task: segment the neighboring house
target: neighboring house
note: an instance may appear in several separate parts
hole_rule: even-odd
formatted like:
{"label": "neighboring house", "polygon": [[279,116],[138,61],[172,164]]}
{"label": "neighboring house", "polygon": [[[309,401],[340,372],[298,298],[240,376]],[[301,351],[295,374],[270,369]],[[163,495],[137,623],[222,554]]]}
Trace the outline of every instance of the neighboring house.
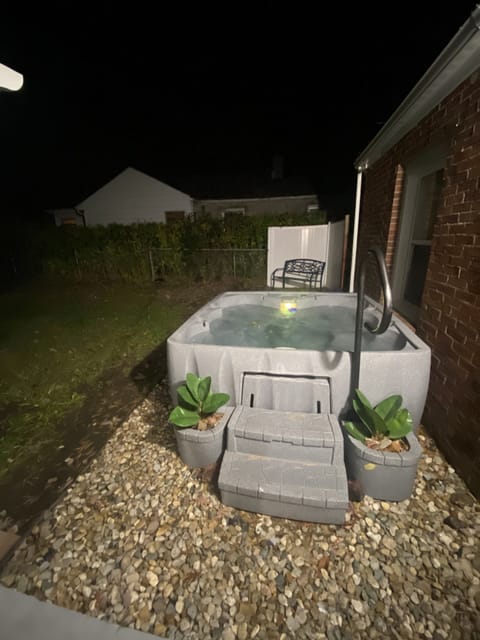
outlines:
{"label": "neighboring house", "polygon": [[54,215],[56,225],[75,224],[85,226],[150,222],[173,222],[193,213],[225,218],[232,215],[252,215],[288,213],[299,214],[319,210],[319,202],[310,184],[304,178],[284,178],[279,174],[267,180],[264,176],[239,174],[197,178],[181,181],[180,190],[146,174],[130,167],[72,208],[54,209],[48,212]]}
{"label": "neighboring house", "polygon": [[[359,225],[359,260],[372,245],[378,245],[385,251],[388,270],[391,275],[395,308],[415,325],[419,334],[432,348],[431,382],[423,421],[451,463],[458,470],[474,493],[480,497],[480,131],[480,7],[477,8],[376,136],[355,161],[358,172],[357,194],[364,190],[355,214]],[[367,285],[369,293],[378,297],[379,291],[371,268]]]}
{"label": "neighboring house", "polygon": [[136,169],[129,167],[99,189],[70,209],[58,209],[52,210],[57,225],[70,224],[76,224],[90,226],[98,225],[143,223],[150,222],[167,222],[180,219],[193,212],[193,201],[190,196]]}
{"label": "neighboring house", "polygon": [[318,198],[309,182],[301,177],[283,177],[282,173],[278,172],[270,177],[260,174],[249,174],[239,173],[230,175],[226,174],[212,177],[208,179],[204,178],[189,180],[187,191],[194,196],[194,209],[196,214],[208,214],[213,217],[222,218],[235,215],[244,215],[251,216],[267,214],[302,214],[312,211],[317,211],[320,207]]}

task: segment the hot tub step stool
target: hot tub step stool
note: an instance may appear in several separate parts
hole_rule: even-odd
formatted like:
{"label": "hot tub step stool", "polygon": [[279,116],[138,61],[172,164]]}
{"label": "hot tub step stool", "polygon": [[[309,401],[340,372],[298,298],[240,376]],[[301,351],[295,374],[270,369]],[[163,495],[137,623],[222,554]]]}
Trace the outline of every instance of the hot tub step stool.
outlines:
{"label": "hot tub step stool", "polygon": [[228,426],[227,448],[220,468],[219,487],[223,503],[237,508],[275,516],[307,521],[337,524],[343,524],[348,506],[348,495],[347,480],[343,454],[343,437],[336,417],[332,415],[276,411],[240,406],[235,409]]}

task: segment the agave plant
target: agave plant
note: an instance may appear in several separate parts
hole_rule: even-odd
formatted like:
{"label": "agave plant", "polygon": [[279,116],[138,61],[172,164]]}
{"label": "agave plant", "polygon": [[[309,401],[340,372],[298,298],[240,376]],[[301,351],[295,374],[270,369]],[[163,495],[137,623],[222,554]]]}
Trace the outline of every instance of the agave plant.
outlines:
{"label": "agave plant", "polygon": [[393,395],[388,397],[374,407],[360,390],[356,389],[353,401],[353,407],[360,422],[347,421],[343,423],[349,434],[363,443],[369,445],[374,441],[379,442],[379,448],[386,448],[393,441],[403,438],[412,431],[412,419],[408,410],[401,407],[403,400],[400,395]]}
{"label": "agave plant", "polygon": [[211,393],[211,377],[209,376],[202,378],[191,373],[187,373],[186,378],[186,383],[180,386],[177,391],[179,400],[179,405],[173,409],[169,416],[169,421],[173,424],[178,427],[184,428],[197,426],[201,421],[215,413],[218,409],[229,401],[230,397],[227,393]]}

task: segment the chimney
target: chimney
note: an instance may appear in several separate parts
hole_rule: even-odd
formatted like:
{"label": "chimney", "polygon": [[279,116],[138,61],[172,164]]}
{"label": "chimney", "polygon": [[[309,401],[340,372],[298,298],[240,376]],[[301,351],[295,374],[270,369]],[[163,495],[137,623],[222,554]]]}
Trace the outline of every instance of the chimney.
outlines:
{"label": "chimney", "polygon": [[274,155],[272,162],[272,181],[280,180],[284,178],[284,160],[283,156],[279,155]]}

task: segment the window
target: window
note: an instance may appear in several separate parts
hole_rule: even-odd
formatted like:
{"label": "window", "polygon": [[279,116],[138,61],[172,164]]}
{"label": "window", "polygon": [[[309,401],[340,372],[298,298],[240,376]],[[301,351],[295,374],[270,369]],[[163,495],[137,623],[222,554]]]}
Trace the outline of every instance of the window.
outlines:
{"label": "window", "polygon": [[183,221],[185,217],[185,212],[183,211],[166,211],[165,214],[165,218],[166,224],[172,224],[181,221]]}
{"label": "window", "polygon": [[439,170],[421,178],[418,190],[416,213],[410,249],[408,273],[405,286],[404,297],[407,302],[420,307],[426,276],[430,254],[431,244],[436,213],[439,203],[442,184],[443,170]]}
{"label": "window", "polygon": [[395,261],[393,279],[393,292],[394,306],[413,323],[418,321],[429,261],[434,227],[437,211],[440,203],[443,183],[443,170],[446,154],[441,148],[432,148],[425,152],[406,167],[400,219],[400,226],[398,242],[395,254]]}
{"label": "window", "polygon": [[246,212],[245,207],[239,207],[235,208],[228,208],[223,210],[222,212],[222,216],[225,220],[239,216],[243,216]]}

